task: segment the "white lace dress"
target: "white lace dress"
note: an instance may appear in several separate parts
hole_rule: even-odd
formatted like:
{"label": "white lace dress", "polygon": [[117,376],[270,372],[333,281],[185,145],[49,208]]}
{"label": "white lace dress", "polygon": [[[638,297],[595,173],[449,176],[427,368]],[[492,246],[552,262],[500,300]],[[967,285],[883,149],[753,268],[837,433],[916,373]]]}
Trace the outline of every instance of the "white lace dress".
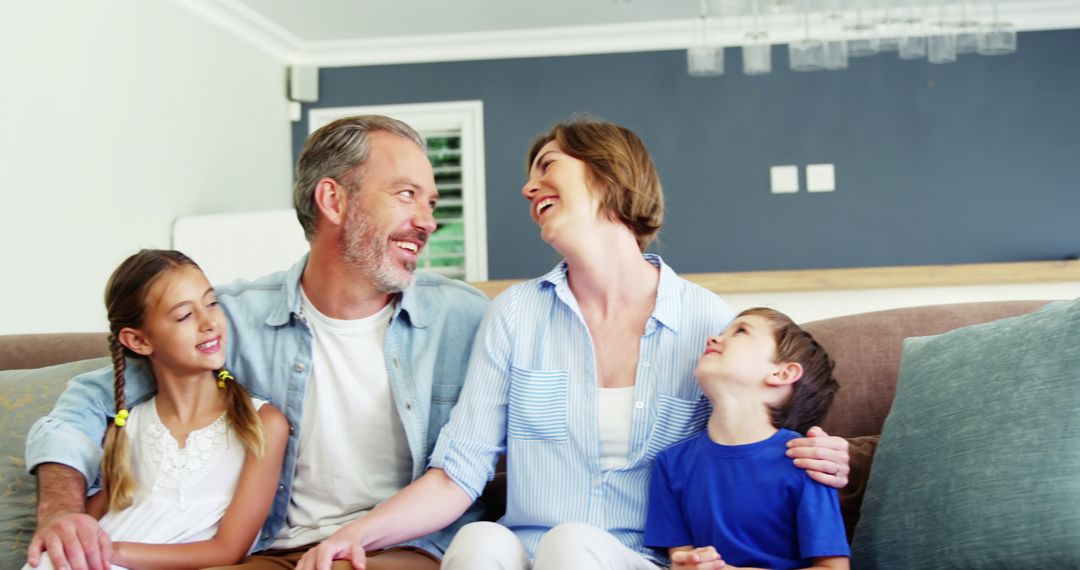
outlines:
{"label": "white lace dress", "polygon": [[[114,540],[165,544],[191,542],[212,538],[235,491],[246,454],[242,444],[229,428],[224,413],[208,426],[190,433],[182,449],[156,414],[156,397],[133,408],[125,428],[131,440],[133,474],[138,485],[132,506],[119,512],[110,512],[101,519],[101,526]],[[252,398],[256,411],[266,402]]]}
{"label": "white lace dress", "polygon": [[[156,397],[131,409],[125,429],[130,437],[133,472],[137,485],[132,506],[121,511],[107,513],[99,522],[113,541],[138,542],[161,544],[193,542],[213,538],[237,486],[246,453],[245,448],[228,426],[224,413],[208,426],[190,433],[182,449],[156,414]],[[37,570],[53,568],[46,556]],[[265,402],[252,397],[253,404],[257,411]]]}

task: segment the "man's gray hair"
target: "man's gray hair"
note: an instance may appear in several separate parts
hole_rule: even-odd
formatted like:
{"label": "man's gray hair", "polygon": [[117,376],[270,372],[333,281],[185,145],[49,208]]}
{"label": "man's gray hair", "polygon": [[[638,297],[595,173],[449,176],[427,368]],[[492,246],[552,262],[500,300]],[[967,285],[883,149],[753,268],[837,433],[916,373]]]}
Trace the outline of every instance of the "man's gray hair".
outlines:
{"label": "man's gray hair", "polygon": [[[369,133],[383,131],[404,137],[416,143],[421,149],[425,148],[424,140],[412,127],[401,121],[389,117],[377,115],[359,115],[339,119],[318,129],[306,140],[298,161],[293,189],[293,199],[298,219],[309,242],[314,233],[319,213],[315,201],[315,192],[318,181],[324,178],[334,178],[351,191],[352,183],[342,178],[347,172],[366,163],[370,149]],[[354,181],[359,183],[359,177]]]}

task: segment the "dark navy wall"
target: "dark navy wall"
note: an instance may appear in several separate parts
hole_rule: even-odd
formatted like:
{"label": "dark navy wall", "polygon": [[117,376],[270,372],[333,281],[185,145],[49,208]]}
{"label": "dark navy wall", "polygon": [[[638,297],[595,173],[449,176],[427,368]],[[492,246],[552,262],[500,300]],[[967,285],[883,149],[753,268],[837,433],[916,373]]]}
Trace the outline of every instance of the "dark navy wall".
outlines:
{"label": "dark navy wall", "polygon": [[[319,102],[308,108],[481,99],[484,105],[489,273],[491,279],[531,277],[544,273],[558,258],[539,238],[519,191],[524,179],[524,154],[533,136],[576,113],[587,113],[634,128],[650,148],[665,187],[668,215],[656,249],[677,271],[692,272],[1019,261],[1065,258],[1080,252],[1080,30],[1020,33],[1018,53],[995,57],[970,55],[949,66],[899,60],[894,53],[852,61],[848,71],[797,73],[787,70],[786,46],[774,46],[772,75],[742,76],[739,50],[727,49],[727,76],[689,78],[683,51],[322,69]],[[824,194],[799,194],[769,194],[769,166],[806,163],[835,163],[838,191]],[[294,124],[294,152],[298,152],[308,129],[305,121]]]}

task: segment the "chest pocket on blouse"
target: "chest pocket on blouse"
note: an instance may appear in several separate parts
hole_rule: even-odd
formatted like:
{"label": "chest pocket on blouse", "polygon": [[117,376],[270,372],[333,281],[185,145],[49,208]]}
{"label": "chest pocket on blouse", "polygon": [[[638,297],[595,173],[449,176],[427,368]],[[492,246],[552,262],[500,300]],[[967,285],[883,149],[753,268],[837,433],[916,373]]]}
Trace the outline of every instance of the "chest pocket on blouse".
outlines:
{"label": "chest pocket on blouse", "polygon": [[687,400],[660,393],[657,400],[657,413],[647,447],[646,456],[650,461],[661,451],[674,444],[695,435],[704,428],[709,415],[709,406],[706,399]]}
{"label": "chest pocket on blouse", "polygon": [[507,417],[507,431],[510,438],[522,440],[538,440],[560,442],[568,440],[567,407],[568,373],[564,371],[540,371],[523,369],[511,366],[510,375],[511,376]]}

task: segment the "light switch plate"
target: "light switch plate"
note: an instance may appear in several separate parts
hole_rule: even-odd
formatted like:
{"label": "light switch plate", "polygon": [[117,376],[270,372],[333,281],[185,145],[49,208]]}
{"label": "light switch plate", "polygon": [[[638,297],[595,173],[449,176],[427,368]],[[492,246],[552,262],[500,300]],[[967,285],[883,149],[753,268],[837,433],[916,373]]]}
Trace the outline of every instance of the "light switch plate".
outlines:
{"label": "light switch plate", "polygon": [[799,190],[799,183],[798,166],[794,165],[780,165],[770,167],[770,172],[771,192],[775,194],[780,193],[797,193]]}
{"label": "light switch plate", "polygon": [[831,192],[835,190],[835,174],[834,165],[830,163],[822,164],[810,164],[806,166],[807,192]]}

